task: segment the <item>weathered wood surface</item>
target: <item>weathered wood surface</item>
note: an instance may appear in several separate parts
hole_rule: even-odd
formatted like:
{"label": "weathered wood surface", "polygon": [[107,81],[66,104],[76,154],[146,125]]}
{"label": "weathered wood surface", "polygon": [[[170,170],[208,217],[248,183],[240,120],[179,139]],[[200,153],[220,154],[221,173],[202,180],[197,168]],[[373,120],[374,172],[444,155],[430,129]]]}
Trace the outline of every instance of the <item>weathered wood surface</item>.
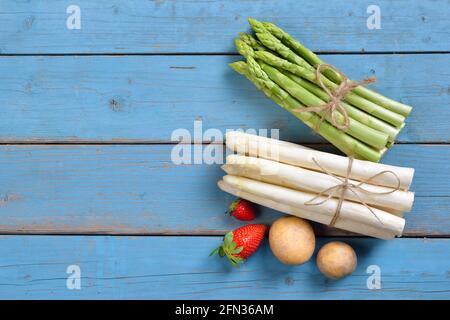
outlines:
{"label": "weathered wood surface", "polygon": [[[241,59],[236,56],[173,56],[53,57],[0,57],[0,141],[6,142],[53,141],[105,141],[109,142],[140,141],[170,141],[173,130],[184,127],[192,132],[194,119],[202,119],[204,129],[215,128],[222,130],[238,128],[280,128],[281,139],[305,142],[320,142],[324,141],[294,117],[269,100],[250,83],[228,67],[228,63]],[[373,87],[386,95],[415,106],[398,140],[402,142],[450,142],[450,132],[448,122],[450,115],[450,104],[449,71],[450,55],[446,54],[413,55],[333,55],[325,57],[329,62],[339,66],[353,78],[358,80],[375,73],[379,80]]]}
{"label": "weathered wood surface", "polygon": [[[0,250],[0,298],[5,299],[17,298],[32,299],[46,298],[51,299],[131,299],[135,298],[174,299],[341,299],[349,298],[368,299],[447,299],[450,293],[449,266],[450,256],[449,239],[400,239],[393,241],[379,241],[371,239],[344,239],[356,249],[358,257],[358,267],[353,275],[339,281],[326,280],[319,272],[314,262],[315,257],[302,266],[292,267],[283,265],[274,258],[267,243],[238,270],[231,267],[227,262],[216,257],[208,257],[209,252],[221,241],[221,237],[116,237],[94,236],[2,236]],[[69,290],[66,286],[67,277],[66,270],[69,265],[78,265],[81,270],[81,290]],[[370,274],[365,272],[370,265],[379,266],[381,273],[381,290],[368,290],[367,283]],[[331,239],[320,239],[317,244],[318,248]]]}
{"label": "weathered wood surface", "polygon": [[[377,0],[382,15],[381,30],[368,30],[366,25],[368,1],[242,1],[121,0],[77,1],[81,9],[81,30],[67,30],[66,23],[68,3],[59,1],[25,1],[1,0],[0,9],[0,234],[14,234],[0,237],[0,298],[53,298],[84,299],[88,298],[273,299],[396,299],[403,298],[446,299],[450,298],[449,265],[450,207],[450,126],[450,90],[449,86],[450,38],[449,3],[445,0],[407,1]],[[215,184],[222,174],[218,165],[174,165],[170,159],[170,136],[177,127],[192,131],[194,119],[203,119],[203,129],[279,128],[282,139],[306,143],[320,143],[313,147],[329,149],[321,138],[267,99],[247,81],[228,68],[227,63],[240,59],[235,53],[233,39],[239,31],[248,30],[247,15],[276,22],[355,80],[376,74],[378,81],[373,87],[388,96],[412,105],[414,109],[394,148],[388,152],[382,162],[417,168],[412,189],[417,192],[413,211],[408,213],[405,234],[410,237],[437,237],[433,239],[402,238],[391,241],[342,237],[342,232],[317,226],[317,235],[337,236],[355,246],[360,264],[354,275],[339,282],[324,280],[312,261],[301,267],[284,267],[274,259],[267,244],[240,270],[233,270],[223,261],[206,257],[221,240],[221,235],[240,224],[222,213],[232,198],[219,190]],[[74,263],[82,269],[82,290],[68,290],[66,268]],[[382,273],[382,289],[373,291],[366,287],[368,265],[379,265]],[[281,214],[263,208],[258,222],[269,223]],[[16,234],[77,234],[81,235],[29,236]],[[318,238],[319,246],[330,239]],[[59,145],[38,145],[52,141]]]}
{"label": "weathered wood surface", "polygon": [[[220,165],[174,165],[171,160],[172,145],[115,145],[61,146],[57,145],[37,146],[0,146],[1,191],[1,212],[0,233],[78,233],[149,234],[221,234],[240,224],[223,214],[232,198],[217,188],[216,183],[224,173],[220,169]],[[412,188],[417,195],[413,211],[407,214],[407,225],[405,236],[450,235],[449,211],[450,147],[443,145],[398,145],[386,155],[385,163],[417,168]],[[270,210],[263,210],[260,221],[268,222],[281,215]],[[337,234],[333,231],[320,230],[321,234]]]}
{"label": "weathered wood surface", "polygon": [[[279,23],[289,32],[312,49],[320,51],[387,51],[391,52],[412,51],[449,51],[449,17],[447,13],[448,0],[408,1],[378,0],[375,4],[381,9],[381,30],[369,30],[366,25],[368,6],[374,3],[366,0],[328,1],[274,1],[268,0],[246,1],[200,1],[156,0],[152,1],[136,0],[131,1],[111,0],[92,1],[79,0],[74,3],[56,1],[29,1],[3,0],[0,4],[0,53],[7,53],[159,53],[236,52],[231,41],[239,31],[249,30],[246,18],[250,16]],[[70,30],[66,29],[67,7],[71,4],[77,4],[81,10],[81,30]]]}

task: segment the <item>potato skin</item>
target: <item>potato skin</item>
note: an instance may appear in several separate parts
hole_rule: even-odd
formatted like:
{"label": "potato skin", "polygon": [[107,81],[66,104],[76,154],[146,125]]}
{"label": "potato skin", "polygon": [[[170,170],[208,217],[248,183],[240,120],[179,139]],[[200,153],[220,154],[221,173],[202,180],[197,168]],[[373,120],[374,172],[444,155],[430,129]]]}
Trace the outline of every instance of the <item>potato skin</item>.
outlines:
{"label": "potato skin", "polygon": [[357,264],[357,257],[355,252],[351,246],[343,242],[334,241],[328,243],[321,248],[318,253],[316,261],[319,269],[323,274],[329,278],[335,279],[339,279],[344,277],[353,273],[356,268]]}
{"label": "potato skin", "polygon": [[272,225],[269,232],[269,241],[270,247],[273,253],[282,263],[290,265],[296,265],[303,264],[311,258],[315,248],[315,237],[314,232],[309,222],[303,219],[293,216],[288,216],[277,219]]}

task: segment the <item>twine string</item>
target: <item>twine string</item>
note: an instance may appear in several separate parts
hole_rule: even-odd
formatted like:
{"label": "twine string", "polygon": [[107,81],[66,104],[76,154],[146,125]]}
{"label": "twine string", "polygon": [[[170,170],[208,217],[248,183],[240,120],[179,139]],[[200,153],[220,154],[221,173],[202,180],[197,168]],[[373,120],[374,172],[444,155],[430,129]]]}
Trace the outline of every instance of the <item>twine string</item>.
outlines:
{"label": "twine string", "polygon": [[[329,226],[334,226],[340,215],[346,191],[352,192],[358,200],[356,201],[366,207],[383,226],[383,223],[373,210],[360,196],[357,191],[360,191],[367,194],[380,195],[384,195],[393,193],[399,190],[401,185],[401,181],[397,174],[389,170],[382,171],[366,179],[362,180],[358,183],[349,182],[349,179],[353,164],[353,158],[349,156],[349,159],[345,177],[340,177],[330,172],[325,168],[314,158],[312,158],[313,162],[319,167],[322,172],[334,178],[340,182],[333,186],[322,191],[303,204],[313,206],[324,204],[339,193],[337,206],[332,219],[329,224]],[[390,174],[394,176],[397,181],[396,187],[391,190],[382,192],[377,192],[368,190],[362,187],[363,185],[368,184],[378,177],[385,174]],[[325,195],[325,198],[317,202],[317,200]]]}
{"label": "twine string", "polygon": [[[331,124],[335,127],[342,131],[346,131],[350,124],[348,112],[342,104],[342,101],[347,93],[360,85],[364,85],[372,83],[376,81],[375,77],[371,77],[358,81],[350,81],[340,70],[329,64],[319,64],[315,72],[316,79],[320,86],[327,94],[331,99],[327,102],[321,105],[298,108],[294,109],[294,112],[312,112],[320,114],[321,116],[314,129],[318,133],[320,126],[324,120],[328,117]],[[325,69],[330,69],[337,73],[341,78],[341,82],[334,90],[330,90],[324,83],[322,73]],[[342,121],[340,124],[337,118],[338,114],[342,115]]]}

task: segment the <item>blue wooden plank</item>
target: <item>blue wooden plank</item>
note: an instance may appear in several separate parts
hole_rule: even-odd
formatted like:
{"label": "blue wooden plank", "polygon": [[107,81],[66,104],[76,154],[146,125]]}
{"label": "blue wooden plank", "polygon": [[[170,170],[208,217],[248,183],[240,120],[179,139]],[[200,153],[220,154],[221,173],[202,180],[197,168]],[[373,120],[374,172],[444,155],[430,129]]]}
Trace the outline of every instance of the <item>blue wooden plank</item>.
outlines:
{"label": "blue wooden plank", "polygon": [[[0,47],[1,53],[79,53],[112,52],[119,53],[142,52],[150,53],[183,52],[235,52],[232,41],[239,31],[249,30],[246,18],[250,16],[278,23],[313,50],[328,51],[449,51],[449,6],[446,0],[424,0],[408,1],[379,0],[375,3],[381,9],[381,29],[369,30],[367,26],[368,7],[374,3],[368,0],[334,1],[315,0],[301,1],[292,0],[278,1],[265,0],[249,1],[182,1],[160,0],[151,1],[137,0],[129,1],[111,0],[64,2],[55,0],[47,1],[29,1],[3,0],[0,4],[0,28],[2,32]],[[66,26],[67,15],[66,10],[73,3],[81,8],[81,30],[68,30]]]}
{"label": "blue wooden plank", "polygon": [[[314,262],[315,257],[304,265],[293,267],[283,265],[274,258],[265,242],[260,250],[239,270],[231,268],[227,262],[214,257],[208,257],[209,252],[222,241],[220,237],[121,237],[87,236],[1,236],[0,241],[0,298],[5,299],[208,299],[404,299],[450,299],[449,263],[450,259],[449,239],[400,239],[389,241],[366,239],[343,239],[355,248],[358,258],[358,267],[353,275],[339,281],[326,280],[319,272]],[[81,272],[81,290],[69,290],[66,285],[67,277],[66,271],[69,265],[77,265]],[[370,275],[366,271],[370,265],[379,266],[381,273],[381,289],[371,291],[366,284]],[[316,250],[330,239],[319,239]]]}
{"label": "blue wooden plank", "polygon": [[[240,58],[225,56],[126,56],[102,57],[85,56],[81,57],[0,57],[0,141],[6,142],[17,141],[170,141],[173,130],[182,127],[192,131],[194,119],[202,119],[204,129],[215,128],[222,130],[238,128],[280,128],[281,139],[305,142],[322,142],[323,140],[295,118],[268,99],[250,83],[227,66]],[[403,142],[449,142],[450,97],[448,87],[448,74],[441,68],[450,63],[450,54],[429,55],[328,55],[327,60],[341,68],[352,78],[361,79],[375,73],[379,81],[373,87],[388,96],[414,106],[414,110],[399,138]]]}
{"label": "blue wooden plank", "polygon": [[[0,215],[0,233],[78,233],[149,234],[222,234],[240,224],[225,215],[224,211],[233,198],[218,189],[215,184],[223,174],[219,165],[174,165],[170,159],[172,145],[103,145],[75,146],[63,145],[32,146],[21,145],[17,146],[0,146]],[[412,189],[417,195],[413,211],[407,214],[405,235],[416,236],[446,236],[450,234],[450,221],[447,214],[450,210],[449,193],[450,170],[448,160],[450,156],[450,146],[440,145],[398,145],[386,156],[385,163],[416,168]],[[269,222],[281,215],[269,210],[262,210],[259,222]],[[320,234],[336,234],[336,230],[320,229]]]}

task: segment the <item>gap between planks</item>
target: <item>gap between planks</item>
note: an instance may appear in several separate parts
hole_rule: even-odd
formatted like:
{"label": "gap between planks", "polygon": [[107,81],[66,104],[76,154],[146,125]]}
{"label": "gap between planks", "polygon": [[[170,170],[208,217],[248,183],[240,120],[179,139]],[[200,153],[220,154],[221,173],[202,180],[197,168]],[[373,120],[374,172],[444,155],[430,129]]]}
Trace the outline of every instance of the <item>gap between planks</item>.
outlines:
{"label": "gap between planks", "polygon": [[[137,228],[130,228],[124,229],[112,227],[103,228],[69,227],[64,230],[59,229],[37,228],[8,228],[0,227],[0,235],[30,235],[43,236],[47,235],[60,236],[141,236],[145,237],[160,236],[196,236],[209,236],[213,237],[220,236],[224,236],[231,229],[223,228],[219,228],[214,230],[197,228],[186,230],[178,229],[163,229],[159,231],[148,231]],[[372,238],[351,232],[328,227],[312,221],[312,226],[317,238],[331,238],[335,237],[342,238],[346,237],[351,238]],[[430,238],[443,239],[450,238],[450,233],[424,233],[411,231],[407,231],[400,238]],[[266,224],[268,222],[260,222]]]}
{"label": "gap between planks", "polygon": [[[92,146],[99,145],[166,145],[187,144],[196,145],[200,144],[202,145],[217,144],[225,145],[224,141],[210,141],[206,140],[198,143],[188,143],[176,141],[171,141],[163,140],[159,141],[145,140],[140,140],[114,139],[109,141],[95,140],[28,140],[30,141],[22,140],[0,141],[0,145],[94,145]],[[400,141],[394,143],[397,145],[450,145],[450,141],[445,142],[437,141],[416,142]],[[310,146],[333,146],[327,142],[305,142],[299,141],[283,140],[283,141]]]}
{"label": "gap between planks", "polygon": [[[14,232],[0,232],[0,236],[68,236],[90,236],[94,237],[99,236],[124,237],[162,237],[160,236],[169,237],[222,237],[231,230],[225,230],[223,231],[209,231],[203,232],[199,231],[193,233],[192,231],[186,232],[183,231],[179,232],[175,231],[155,233],[135,233],[129,232],[125,233],[115,232],[69,232],[71,231],[63,232],[20,232],[22,231]],[[450,234],[441,234],[437,235],[429,234],[427,235],[410,233],[410,234],[393,239],[450,239]],[[336,233],[328,235],[316,235],[316,238],[326,239],[331,238],[341,238],[364,239],[376,239],[370,237],[353,234],[342,231],[342,234]]]}
{"label": "gap between planks", "polygon": [[[177,53],[169,52],[160,52],[156,53],[146,52],[116,53],[97,52],[99,53],[0,53],[0,57],[41,56],[57,57],[64,56],[240,56],[240,54],[236,52],[181,52]],[[449,54],[450,51],[315,51],[316,54],[323,55],[389,55],[406,54],[410,55],[421,54]]]}

